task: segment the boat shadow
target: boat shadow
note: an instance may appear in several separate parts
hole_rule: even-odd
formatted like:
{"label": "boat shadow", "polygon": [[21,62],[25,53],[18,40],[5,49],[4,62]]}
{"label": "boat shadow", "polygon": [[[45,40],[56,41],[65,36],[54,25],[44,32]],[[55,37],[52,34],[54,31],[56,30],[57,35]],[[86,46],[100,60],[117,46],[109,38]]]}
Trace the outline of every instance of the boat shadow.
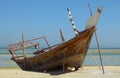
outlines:
{"label": "boat shadow", "polygon": [[51,76],[55,75],[59,75],[71,72],[74,72],[72,71],[63,71],[62,69],[60,70],[52,70],[45,73],[49,73]]}
{"label": "boat shadow", "polygon": [[52,76],[56,75],[60,75],[72,72],[78,71],[79,69],[78,70],[72,69],[68,69],[64,70],[61,68],[58,68],[50,70],[43,72],[49,74]]}
{"label": "boat shadow", "polygon": [[63,69],[52,69],[54,70],[42,71],[30,71],[33,72],[41,73],[50,74],[52,76],[57,75],[61,75],[66,73],[75,72],[70,70],[63,71]]}

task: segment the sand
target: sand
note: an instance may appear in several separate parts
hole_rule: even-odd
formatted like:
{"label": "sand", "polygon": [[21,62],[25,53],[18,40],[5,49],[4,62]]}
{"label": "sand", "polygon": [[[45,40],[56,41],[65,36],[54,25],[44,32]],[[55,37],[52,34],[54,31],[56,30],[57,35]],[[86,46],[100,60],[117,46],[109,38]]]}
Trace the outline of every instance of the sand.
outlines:
{"label": "sand", "polygon": [[83,68],[78,70],[78,71],[64,73],[61,71],[54,71],[43,73],[45,72],[36,72],[24,71],[18,68],[13,68],[9,69],[7,68],[3,68],[1,69],[0,67],[0,78],[120,78],[120,66],[104,66],[105,72],[105,74],[101,73],[103,72],[97,67],[95,66],[91,66],[89,67],[83,67]]}

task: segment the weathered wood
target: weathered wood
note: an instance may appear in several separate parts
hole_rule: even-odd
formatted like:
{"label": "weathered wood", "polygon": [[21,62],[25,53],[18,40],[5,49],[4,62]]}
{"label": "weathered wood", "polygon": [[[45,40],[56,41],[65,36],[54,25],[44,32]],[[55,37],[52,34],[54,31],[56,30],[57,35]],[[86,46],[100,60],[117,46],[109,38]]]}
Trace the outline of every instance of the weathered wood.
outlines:
{"label": "weathered wood", "polygon": [[[35,43],[37,44],[33,44],[25,46],[24,46],[24,48],[28,48],[32,47],[39,46],[39,43]],[[15,48],[11,48],[10,50],[12,50],[16,51],[17,50],[21,50],[23,47],[19,47]]]}
{"label": "weathered wood", "polygon": [[64,64],[65,62],[64,66],[65,64],[65,69],[67,69],[67,67],[75,67],[77,69],[80,67],[82,67],[83,62],[87,53],[87,49],[88,50],[91,39],[95,30],[95,26],[91,28],[79,33],[77,36],[70,40],[54,48],[53,48],[50,50],[46,52],[44,52],[35,56],[31,57],[26,57],[27,59],[26,61],[25,58],[21,59],[23,58],[18,59],[20,58],[15,58],[14,60],[21,68],[21,69],[25,70],[38,71],[42,71],[47,70],[54,69],[58,67],[62,67],[63,65],[63,52],[65,52],[65,60]]}
{"label": "weathered wood", "polygon": [[49,49],[51,50],[51,48],[46,38],[44,38],[44,39],[47,44]]}
{"label": "weathered wood", "polygon": [[[46,38],[46,36],[41,36],[43,37],[35,38],[28,40],[24,41],[24,43],[28,43],[32,41],[44,38]],[[23,41],[13,44],[8,45],[8,47],[15,46],[17,46],[21,44],[22,42]]]}
{"label": "weathered wood", "polygon": [[61,28],[60,31],[60,36],[63,44],[65,41]]}
{"label": "weathered wood", "polygon": [[[65,70],[65,52],[63,52],[63,73]],[[61,29],[60,30],[60,36],[62,41],[62,45],[65,41],[65,40]]]}

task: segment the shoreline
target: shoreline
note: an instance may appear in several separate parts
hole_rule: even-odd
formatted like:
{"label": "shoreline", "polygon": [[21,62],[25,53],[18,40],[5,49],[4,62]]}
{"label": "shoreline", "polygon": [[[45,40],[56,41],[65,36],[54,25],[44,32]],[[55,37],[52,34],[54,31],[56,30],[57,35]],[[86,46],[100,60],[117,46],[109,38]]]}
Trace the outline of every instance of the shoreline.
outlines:
{"label": "shoreline", "polygon": [[120,76],[120,66],[104,66],[105,72],[105,74],[102,73],[102,69],[101,71],[97,66],[86,66],[84,67],[79,69],[79,70],[72,72],[63,73],[62,71],[55,71],[49,72],[43,73],[45,72],[40,72],[24,71],[19,68],[20,67],[14,68],[3,68],[1,69],[0,67],[0,78],[119,78]]}
{"label": "shoreline", "polygon": [[3,65],[1,68],[0,66],[0,70],[3,69],[7,69],[5,70],[10,69],[21,69],[17,66],[6,66],[4,67]]}

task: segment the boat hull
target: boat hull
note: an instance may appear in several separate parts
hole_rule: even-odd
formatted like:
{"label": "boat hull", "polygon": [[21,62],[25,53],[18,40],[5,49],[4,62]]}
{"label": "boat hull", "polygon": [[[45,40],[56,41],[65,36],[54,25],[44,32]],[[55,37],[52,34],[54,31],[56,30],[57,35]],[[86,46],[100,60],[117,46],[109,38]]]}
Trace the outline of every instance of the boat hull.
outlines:
{"label": "boat hull", "polygon": [[54,69],[58,67],[62,67],[64,64],[64,69],[67,69],[69,67],[75,67],[76,70],[81,67],[82,67],[83,62],[87,53],[87,51],[89,47],[93,34],[96,28],[95,27],[95,26],[91,28],[79,33],[77,36],[70,40],[62,44],[57,47],[54,47],[56,48],[50,50],[47,52],[42,53],[37,55],[33,57],[28,57],[19,59],[19,58],[14,59],[15,62],[19,65],[21,69],[31,71],[47,71],[51,69]]}

